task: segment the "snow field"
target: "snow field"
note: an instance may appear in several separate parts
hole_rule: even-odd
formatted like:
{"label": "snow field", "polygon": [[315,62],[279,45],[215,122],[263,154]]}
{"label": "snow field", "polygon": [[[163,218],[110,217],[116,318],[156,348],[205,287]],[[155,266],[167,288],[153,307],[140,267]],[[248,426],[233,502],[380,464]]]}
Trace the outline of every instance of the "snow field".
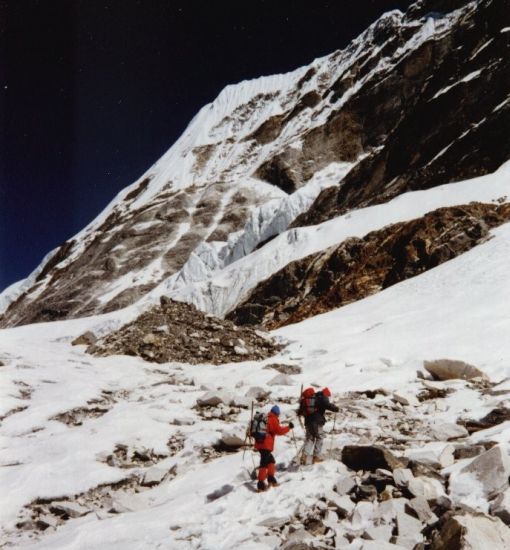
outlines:
{"label": "snow field", "polygon": [[[0,429],[2,454],[0,470],[0,484],[7,489],[0,497],[0,518],[6,533],[12,528],[21,507],[37,498],[57,498],[85,491],[103,483],[112,483],[141,469],[123,470],[100,462],[119,442],[133,448],[150,448],[163,453],[168,438],[180,432],[186,436],[183,450],[159,463],[168,468],[177,463],[177,477],[133,497],[136,510],[99,519],[93,513],[70,522],[36,542],[19,538],[17,547],[50,548],[204,548],[211,549],[249,547],[259,550],[273,547],[266,527],[257,524],[268,519],[293,514],[300,503],[314,502],[323,491],[331,488],[342,466],[335,460],[299,472],[281,471],[281,487],[260,496],[252,493],[247,471],[253,468],[248,450],[243,463],[241,452],[202,463],[199,453],[202,446],[215,444],[223,431],[243,436],[249,413],[246,409],[234,423],[201,420],[193,407],[203,388],[221,386],[240,396],[253,385],[265,387],[276,371],[262,367],[273,362],[300,364],[304,373],[292,377],[292,386],[268,386],[273,392],[269,405],[285,398],[294,398],[293,405],[282,404],[282,419],[292,419],[300,384],[329,385],[335,397],[352,390],[384,388],[416,394],[422,385],[415,376],[424,359],[447,357],[465,360],[479,366],[496,382],[510,376],[508,334],[510,323],[507,313],[510,246],[510,223],[493,231],[493,238],[465,254],[430,271],[356,303],[274,332],[292,343],[274,360],[218,366],[155,365],[124,356],[94,358],[85,354],[83,347],[70,347],[69,340],[86,330],[95,320],[89,319],[26,326],[0,332],[2,359],[8,365],[0,368],[2,414],[15,404],[29,407],[5,418]],[[451,381],[456,391],[445,399],[443,410],[430,411],[427,404],[419,406],[422,415],[432,414],[434,422],[451,421],[461,415],[479,419],[505,397],[483,398],[463,381]],[[84,419],[82,426],[68,426],[50,418],[101,397],[104,390],[114,392],[114,401],[103,416]],[[290,437],[279,437],[274,455],[285,467],[296,453]],[[510,428],[506,422],[489,431],[508,450]],[[333,448],[354,441],[340,418],[340,433],[334,437]],[[30,400],[16,398],[15,386],[22,382],[33,390]],[[234,487],[228,494],[209,503],[206,496],[226,485]],[[194,385],[158,384],[172,377],[193,378]],[[195,419],[193,426],[176,426],[169,423],[181,416]],[[474,442],[481,436],[474,434],[468,439]],[[359,425],[370,427],[369,419]]]}

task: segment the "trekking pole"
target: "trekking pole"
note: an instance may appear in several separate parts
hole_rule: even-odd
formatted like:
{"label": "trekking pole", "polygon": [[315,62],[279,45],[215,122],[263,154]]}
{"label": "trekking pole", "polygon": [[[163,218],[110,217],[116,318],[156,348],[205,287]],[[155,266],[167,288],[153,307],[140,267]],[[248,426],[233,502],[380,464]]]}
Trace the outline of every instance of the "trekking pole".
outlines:
{"label": "trekking pole", "polygon": [[293,428],[291,431],[292,438],[296,451],[296,453],[299,453],[296,439]]}
{"label": "trekking pole", "polygon": [[[301,416],[299,414],[299,410],[297,415],[300,425],[304,433],[305,430]],[[301,399],[303,391],[303,384],[301,384],[300,391],[299,400],[300,406],[301,404]]]}
{"label": "trekking pole", "polygon": [[295,436],[293,429],[292,432],[292,437],[296,452],[295,462],[298,464],[299,464],[301,454],[304,448],[304,443],[298,448],[297,442]]}
{"label": "trekking pole", "polygon": [[251,425],[253,420],[254,402],[252,399],[251,405],[250,422],[247,428],[245,437],[243,445],[244,448],[243,451],[242,459],[244,463],[244,461],[246,449],[246,444],[250,433]]}
{"label": "trekking pole", "polygon": [[336,426],[336,421],[337,413],[334,413],[334,420],[333,427],[331,431],[330,452],[329,450],[329,454],[331,455],[332,454],[333,442],[335,426]]}

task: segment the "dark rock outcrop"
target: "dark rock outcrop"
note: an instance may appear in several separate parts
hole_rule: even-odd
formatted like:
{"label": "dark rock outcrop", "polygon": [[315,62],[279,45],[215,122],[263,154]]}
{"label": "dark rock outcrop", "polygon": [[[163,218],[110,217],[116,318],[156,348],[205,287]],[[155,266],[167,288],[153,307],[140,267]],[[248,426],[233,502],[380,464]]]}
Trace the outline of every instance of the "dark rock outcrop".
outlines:
{"label": "dark rock outcrop", "polygon": [[406,463],[392,454],[389,450],[381,446],[369,446],[347,445],[343,447],[341,457],[342,462],[349,468],[356,471],[361,470],[375,471],[381,469],[392,471],[396,468],[401,468],[405,467]]}
{"label": "dark rock outcrop", "polygon": [[[312,130],[303,140],[301,164],[309,171],[326,156],[331,160],[347,160],[361,151],[373,151],[345,177],[339,186],[324,190],[311,208],[294,222],[294,226],[316,224],[356,208],[384,202],[405,191],[430,188],[436,185],[477,176],[493,171],[510,157],[510,143],[505,130],[510,124],[510,103],[507,96],[510,85],[510,33],[501,31],[509,22],[508,3],[504,0],[481,0],[474,9],[466,13],[450,31],[433,35],[419,46],[400,58],[389,74],[377,72],[363,82],[360,90],[348,98],[323,126]],[[358,67],[350,67],[337,81],[330,92],[333,101],[348,91],[352,81],[359,80],[376,61],[390,58],[411,30],[405,28],[395,29],[383,27],[380,40],[384,45],[376,58],[370,57]],[[406,20],[429,18],[440,24],[448,19],[450,12],[467,4],[461,1],[438,0],[434,2],[419,2],[406,13]],[[347,141],[348,147],[340,147],[339,138]],[[315,140],[310,137],[321,132],[324,136]],[[274,165],[275,157],[265,162]],[[278,156],[285,159],[285,152]]]}
{"label": "dark rock outcrop", "polygon": [[361,299],[435,267],[467,251],[487,237],[490,229],[510,220],[510,204],[473,204],[439,209],[415,220],[394,224],[370,233],[363,238],[350,238],[338,246],[291,263],[257,286],[246,300],[227,316],[238,324],[262,324],[267,327],[274,328],[299,321]]}

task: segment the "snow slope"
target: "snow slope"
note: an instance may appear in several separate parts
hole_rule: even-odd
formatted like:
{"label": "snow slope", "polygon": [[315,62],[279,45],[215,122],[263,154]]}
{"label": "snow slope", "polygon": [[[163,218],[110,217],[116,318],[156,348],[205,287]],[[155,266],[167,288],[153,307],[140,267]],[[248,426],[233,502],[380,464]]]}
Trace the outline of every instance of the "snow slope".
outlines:
{"label": "snow slope", "polygon": [[[252,493],[246,470],[252,468],[250,453],[227,455],[203,464],[199,449],[216,441],[223,430],[242,435],[249,412],[245,410],[233,424],[201,420],[192,406],[203,391],[200,384],[228,389],[239,395],[252,386],[266,384],[275,372],[263,368],[263,364],[246,363],[217,366],[155,365],[123,356],[97,359],[84,354],[83,348],[70,347],[69,340],[85,329],[90,319],[33,325],[1,331],[2,360],[8,364],[0,369],[2,414],[21,406],[28,407],[5,418],[0,429],[2,453],[0,472],[0,517],[5,537],[16,541],[16,547],[81,549],[190,548],[219,549],[236,548],[273,549],[275,542],[261,521],[292,515],[301,504],[309,505],[332,484],[344,467],[335,460],[297,472],[284,469],[280,474],[281,488],[260,496]],[[335,395],[351,390],[383,388],[415,393],[420,385],[415,376],[424,359],[448,357],[467,360],[482,368],[495,382],[510,376],[509,318],[507,308],[510,291],[507,274],[510,268],[510,223],[493,231],[493,238],[469,252],[426,273],[343,308],[276,331],[276,335],[292,342],[275,360],[302,365],[303,374],[293,376],[292,386],[272,386],[274,402],[297,395],[299,383],[329,385]],[[183,450],[159,463],[164,468],[177,464],[177,477],[140,493],[126,497],[132,512],[89,514],[35,540],[10,534],[19,509],[37,497],[57,499],[116,481],[135,472],[108,466],[100,459],[118,443],[163,452],[168,438],[179,432],[185,435]],[[505,397],[482,397],[460,381],[455,394],[447,401],[446,411],[434,413],[434,421],[448,420],[468,409],[471,416],[480,417]],[[81,426],[67,426],[50,417],[100,398],[105,389],[115,397],[104,416],[85,419]],[[277,456],[285,468],[295,453],[290,437],[278,440]],[[505,422],[491,435],[509,450],[510,428]],[[333,441],[334,449],[354,439],[345,426]],[[192,426],[176,426],[170,423],[183,415],[196,421]],[[206,496],[223,487],[228,494],[209,503]],[[30,399],[22,399],[17,394],[21,388],[32,390]],[[282,405],[284,417],[291,418],[293,405]]]}
{"label": "snow slope", "polygon": [[53,256],[57,251],[57,248],[47,253],[37,268],[26,278],[14,283],[5,289],[0,294],[0,314],[4,312],[9,306],[13,302],[21,295],[32,286],[48,261],[50,261]]}
{"label": "snow slope", "polygon": [[223,268],[217,263],[210,269],[200,269],[193,272],[195,256],[191,257],[188,263],[179,274],[163,282],[143,300],[153,300],[163,294],[178,300],[192,303],[202,310],[222,317],[243,300],[255,286],[289,263],[342,242],[349,237],[362,237],[370,232],[391,224],[416,218],[438,208],[468,203],[472,201],[491,202],[500,199],[507,201],[510,194],[510,161],[493,174],[433,188],[429,190],[409,192],[398,196],[390,202],[353,211],[318,225],[291,229],[282,232],[266,245]]}

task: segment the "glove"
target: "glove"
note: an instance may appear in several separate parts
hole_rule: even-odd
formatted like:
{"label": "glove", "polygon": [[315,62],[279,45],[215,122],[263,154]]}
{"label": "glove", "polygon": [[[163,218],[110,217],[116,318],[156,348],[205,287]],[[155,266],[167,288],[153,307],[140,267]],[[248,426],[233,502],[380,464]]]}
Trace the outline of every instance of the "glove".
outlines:
{"label": "glove", "polygon": [[291,430],[295,427],[294,426],[293,422],[289,422],[289,423],[288,425]]}

